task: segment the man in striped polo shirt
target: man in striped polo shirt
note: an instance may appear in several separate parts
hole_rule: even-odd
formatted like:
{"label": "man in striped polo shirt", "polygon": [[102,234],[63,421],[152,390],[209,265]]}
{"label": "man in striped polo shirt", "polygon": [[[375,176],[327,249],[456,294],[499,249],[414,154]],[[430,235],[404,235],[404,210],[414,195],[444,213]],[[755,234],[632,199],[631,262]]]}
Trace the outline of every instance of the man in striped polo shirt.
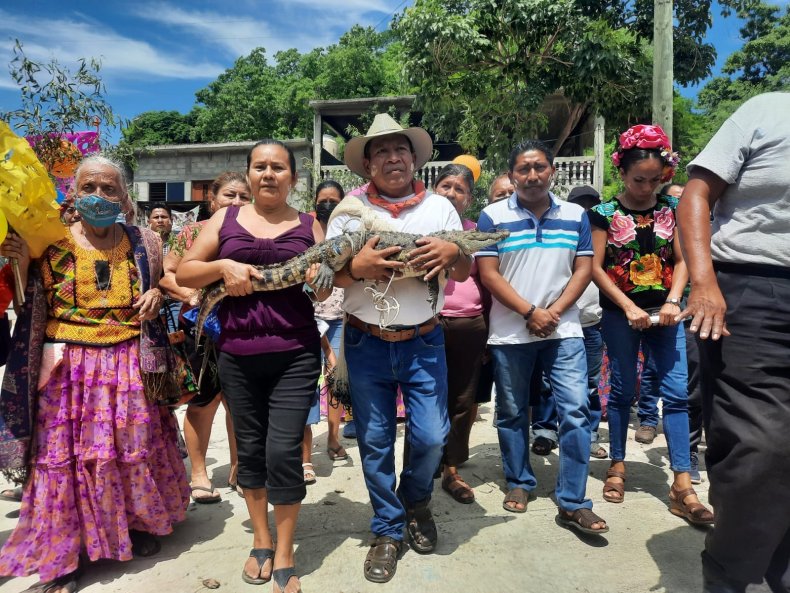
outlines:
{"label": "man in striped polo shirt", "polygon": [[530,381],[536,362],[540,362],[551,384],[559,419],[559,472],[555,495],[559,507],[558,524],[590,535],[608,532],[606,522],[592,512],[592,501],[585,497],[591,427],[587,388],[587,371],[582,329],[576,302],[591,280],[593,253],[590,228],[584,209],[577,205],[560,201],[549,192],[555,170],[552,151],[540,141],[524,141],[513,150],[509,159],[509,175],[516,190],[510,197],[485,207],[477,225],[480,231],[510,230],[509,238],[476,254],[481,280],[494,297],[490,314],[489,346],[495,363],[497,427],[508,491],[502,506],[510,512],[525,512],[529,494],[535,489],[537,482],[529,461],[529,415]]}

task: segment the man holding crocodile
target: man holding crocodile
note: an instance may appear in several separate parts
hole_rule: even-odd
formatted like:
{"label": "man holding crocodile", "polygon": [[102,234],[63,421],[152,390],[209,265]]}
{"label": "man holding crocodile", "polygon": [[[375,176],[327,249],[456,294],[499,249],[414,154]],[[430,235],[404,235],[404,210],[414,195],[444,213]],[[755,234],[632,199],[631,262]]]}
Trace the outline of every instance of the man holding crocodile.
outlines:
{"label": "man holding crocodile", "polygon": [[[427,299],[427,281],[447,271],[452,279],[463,282],[469,275],[471,260],[458,245],[431,236],[417,241],[420,246],[409,253],[409,267],[428,270],[423,278],[406,278],[391,282],[407,264],[386,259],[401,250],[397,245],[378,250],[375,236],[335,276],[335,285],[345,289],[344,306],[346,313],[344,348],[363,470],[375,514],[370,526],[374,537],[364,565],[364,577],[373,582],[387,582],[394,576],[406,526],[410,546],[419,553],[431,553],[437,545],[436,527],[428,507],[433,485],[433,475],[439,465],[449,425],[447,414],[447,379],[443,332]],[[360,197],[366,214],[358,216],[338,211],[329,222],[327,239],[373,225],[371,230],[391,230],[422,235],[443,230],[462,230],[461,221],[448,199],[428,192],[422,183],[414,179],[414,171],[428,161],[433,147],[429,134],[420,128],[403,129],[387,114],[378,114],[366,135],[355,138],[346,145],[345,162],[349,169],[371,181],[366,193]],[[396,431],[396,388],[401,388],[406,406],[410,452],[396,489],[394,446]],[[441,310],[443,296],[440,290],[438,306]]]}

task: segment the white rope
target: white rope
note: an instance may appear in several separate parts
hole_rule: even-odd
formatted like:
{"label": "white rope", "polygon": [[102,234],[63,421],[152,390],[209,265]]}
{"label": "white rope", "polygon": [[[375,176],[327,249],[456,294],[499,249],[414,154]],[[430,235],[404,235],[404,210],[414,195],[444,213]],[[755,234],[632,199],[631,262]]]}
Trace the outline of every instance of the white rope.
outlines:
{"label": "white rope", "polygon": [[393,281],[396,276],[394,269],[383,292],[378,290],[375,285],[369,285],[364,288],[365,292],[369,294],[376,310],[379,314],[379,329],[386,329],[393,324],[399,315],[400,305],[395,296],[387,296]]}

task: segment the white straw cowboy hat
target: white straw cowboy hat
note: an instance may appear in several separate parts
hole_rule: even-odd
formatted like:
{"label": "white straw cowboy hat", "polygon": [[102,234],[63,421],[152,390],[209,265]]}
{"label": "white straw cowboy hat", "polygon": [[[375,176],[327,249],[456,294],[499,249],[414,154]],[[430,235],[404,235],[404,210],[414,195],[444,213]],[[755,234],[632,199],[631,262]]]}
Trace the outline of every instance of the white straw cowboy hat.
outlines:
{"label": "white straw cowboy hat", "polygon": [[433,150],[433,145],[431,137],[423,128],[413,127],[405,129],[386,113],[375,115],[374,120],[366,135],[353,138],[346,144],[344,159],[346,165],[351,171],[364,178],[370,177],[364,167],[363,163],[365,146],[372,138],[400,134],[409,138],[416,156],[415,163],[415,169],[421,168],[431,157]]}

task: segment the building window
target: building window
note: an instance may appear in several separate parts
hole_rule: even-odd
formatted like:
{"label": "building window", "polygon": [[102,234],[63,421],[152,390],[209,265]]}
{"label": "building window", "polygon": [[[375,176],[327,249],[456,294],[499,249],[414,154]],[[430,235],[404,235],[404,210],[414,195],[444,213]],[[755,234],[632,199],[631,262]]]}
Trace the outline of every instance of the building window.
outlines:
{"label": "building window", "polygon": [[167,184],[162,182],[163,183],[149,183],[149,201],[165,201],[167,192]]}
{"label": "building window", "polygon": [[185,187],[183,182],[168,182],[166,185],[166,202],[184,202],[184,191]]}

